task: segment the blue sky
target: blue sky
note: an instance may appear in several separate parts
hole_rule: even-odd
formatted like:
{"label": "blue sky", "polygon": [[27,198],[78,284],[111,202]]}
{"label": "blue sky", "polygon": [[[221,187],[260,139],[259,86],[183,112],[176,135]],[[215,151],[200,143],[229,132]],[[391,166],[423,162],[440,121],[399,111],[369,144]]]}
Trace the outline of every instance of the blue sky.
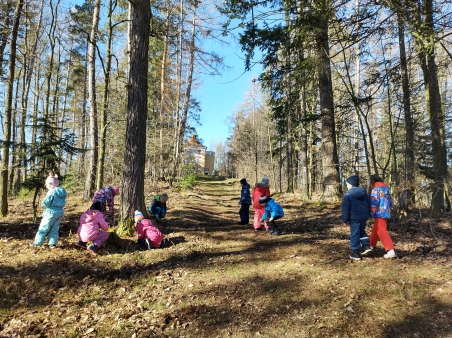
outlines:
{"label": "blue sky", "polygon": [[201,103],[201,123],[204,125],[196,127],[198,137],[209,150],[215,151],[215,149],[211,149],[212,145],[227,140],[229,129],[227,119],[234,107],[238,105],[243,99],[246,92],[250,89],[252,78],[256,78],[259,74],[257,70],[244,72],[244,58],[239,46],[233,42],[228,46],[221,45],[220,47],[213,45],[218,54],[224,57],[225,65],[233,68],[229,70],[225,70],[221,76],[211,77],[212,76],[202,78],[203,84],[195,91],[194,95]]}

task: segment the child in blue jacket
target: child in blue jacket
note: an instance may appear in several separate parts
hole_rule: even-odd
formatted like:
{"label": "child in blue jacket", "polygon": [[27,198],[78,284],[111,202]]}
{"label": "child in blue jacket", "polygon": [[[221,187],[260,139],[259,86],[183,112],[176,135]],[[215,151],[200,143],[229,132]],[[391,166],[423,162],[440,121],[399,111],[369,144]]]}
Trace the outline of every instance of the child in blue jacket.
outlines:
{"label": "child in blue jacket", "polygon": [[359,180],[358,176],[354,175],[346,179],[348,191],[344,196],[342,203],[342,221],[346,226],[349,222],[350,228],[350,247],[351,249],[349,257],[355,260],[361,260],[361,255],[365,255],[372,252],[369,243],[369,238],[365,231],[366,223],[369,217],[369,213],[370,209],[368,196],[364,188],[359,186]]}
{"label": "child in blue jacket", "polygon": [[41,205],[46,208],[43,212],[40,225],[35,237],[34,241],[30,243],[30,246],[35,247],[42,247],[47,236],[48,238],[48,245],[51,249],[55,248],[58,242],[60,224],[64,214],[64,208],[66,201],[67,193],[65,189],[59,186],[58,175],[49,175],[45,181],[45,185],[48,191]]}
{"label": "child in blue jacket", "polygon": [[266,196],[259,197],[259,203],[264,206],[264,214],[261,219],[266,222],[270,230],[269,231],[271,235],[276,236],[281,235],[281,231],[274,221],[284,216],[284,212],[281,206],[277,203],[271,198]]}

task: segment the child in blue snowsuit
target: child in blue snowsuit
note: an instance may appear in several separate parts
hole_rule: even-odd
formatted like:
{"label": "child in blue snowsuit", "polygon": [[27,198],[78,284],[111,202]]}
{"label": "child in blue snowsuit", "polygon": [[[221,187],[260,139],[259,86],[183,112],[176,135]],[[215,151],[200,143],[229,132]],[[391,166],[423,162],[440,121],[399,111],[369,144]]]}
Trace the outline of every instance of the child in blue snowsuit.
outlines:
{"label": "child in blue snowsuit", "polygon": [[43,212],[41,223],[35,237],[34,241],[30,243],[30,246],[37,247],[41,247],[44,243],[46,237],[48,237],[48,245],[51,249],[55,248],[58,242],[60,223],[64,213],[63,207],[64,208],[66,201],[67,193],[65,189],[59,186],[58,175],[49,175],[46,180],[45,185],[48,190],[47,194],[42,203],[42,206],[46,208]]}
{"label": "child in blue snowsuit", "polygon": [[345,225],[349,224],[350,228],[350,249],[351,249],[349,257],[355,260],[361,260],[361,256],[368,254],[372,251],[369,243],[369,238],[365,231],[366,223],[369,217],[370,208],[368,196],[364,188],[359,186],[359,180],[358,176],[354,175],[346,179],[348,191],[344,196],[342,203],[342,221]]}
{"label": "child in blue snowsuit", "polygon": [[266,196],[259,197],[259,203],[264,206],[264,213],[261,219],[266,222],[269,228],[270,235],[277,236],[281,235],[281,231],[274,221],[284,216],[284,212],[281,206],[277,203],[271,198]]}

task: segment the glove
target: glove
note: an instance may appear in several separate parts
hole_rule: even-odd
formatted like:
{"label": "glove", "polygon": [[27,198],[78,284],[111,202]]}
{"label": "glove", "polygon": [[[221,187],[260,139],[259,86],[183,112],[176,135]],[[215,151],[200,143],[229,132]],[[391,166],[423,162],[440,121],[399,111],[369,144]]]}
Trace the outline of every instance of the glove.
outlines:
{"label": "glove", "polygon": [[271,218],[273,217],[269,218],[269,222],[273,221],[273,218]]}

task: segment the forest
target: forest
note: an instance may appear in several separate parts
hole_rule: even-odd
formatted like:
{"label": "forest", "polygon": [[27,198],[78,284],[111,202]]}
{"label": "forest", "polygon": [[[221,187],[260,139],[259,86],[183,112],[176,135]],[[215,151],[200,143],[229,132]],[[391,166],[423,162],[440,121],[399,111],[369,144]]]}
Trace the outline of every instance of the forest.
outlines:
{"label": "forest", "polygon": [[89,199],[94,190],[107,184],[121,184],[121,219],[130,222],[134,209],[145,209],[144,189],[163,179],[173,186],[192,170],[184,157],[184,143],[199,124],[200,101],[192,94],[202,83],[203,76],[218,76],[225,68],[220,51],[211,51],[204,47],[207,40],[225,41],[233,35],[246,56],[243,66],[245,71],[258,64],[264,69],[229,117],[231,130],[227,141],[216,144],[216,170],[230,178],[246,177],[252,182],[268,174],[276,192],[300,193],[302,201],[340,202],[346,177],[355,173],[364,180],[371,174],[379,174],[390,185],[399,210],[427,207],[434,218],[449,210],[450,130],[449,66],[451,59],[451,3],[447,1],[376,1],[271,0],[179,1],[97,0],[73,3],[67,0],[5,0],[0,5],[0,76],[2,115],[0,196],[1,215],[8,215],[8,197],[31,193],[35,200],[49,171],[58,174],[67,184],[83,188],[83,198]]}

